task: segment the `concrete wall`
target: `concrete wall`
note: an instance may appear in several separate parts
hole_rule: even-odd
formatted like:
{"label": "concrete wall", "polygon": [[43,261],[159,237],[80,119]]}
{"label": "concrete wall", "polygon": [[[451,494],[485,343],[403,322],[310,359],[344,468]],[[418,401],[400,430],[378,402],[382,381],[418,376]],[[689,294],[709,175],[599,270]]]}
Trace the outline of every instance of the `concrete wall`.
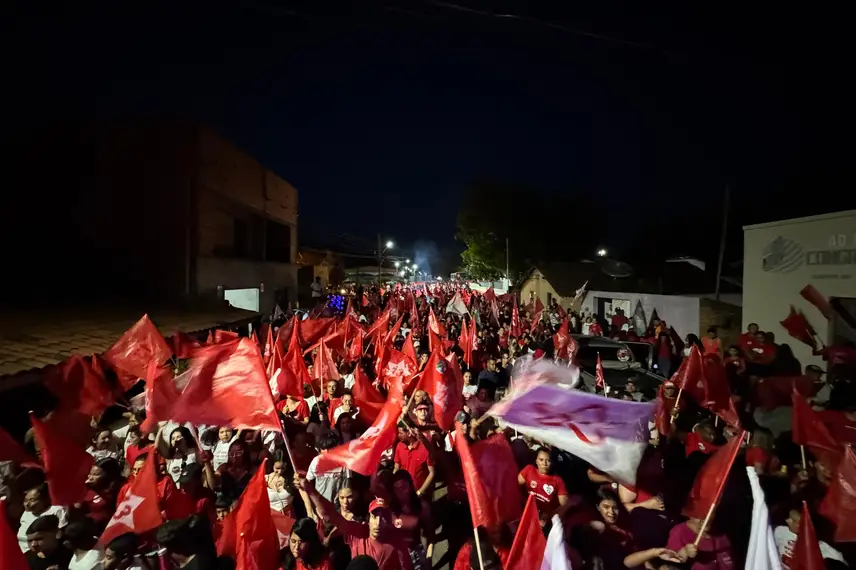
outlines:
{"label": "concrete wall", "polygon": [[699,310],[699,329],[698,334],[700,338],[705,335],[708,328],[717,327],[718,335],[721,340],[722,346],[726,347],[732,344],[737,344],[741,330],[742,310],[740,306],[723,301],[718,302],[711,299],[701,298]]}
{"label": "concrete wall", "polygon": [[213,296],[218,295],[218,287],[224,289],[237,289],[260,288],[259,311],[263,314],[270,314],[276,302],[276,289],[288,288],[289,300],[297,299],[297,266],[293,264],[262,262],[247,260],[218,258],[206,256],[198,256],[196,278],[199,294]]}
{"label": "concrete wall", "polygon": [[808,284],[814,285],[820,293],[828,297],[856,297],[856,210],[744,227],[744,272],[743,276],[744,296],[742,326],[744,330],[749,323],[754,322],[763,330],[775,333],[776,342],[786,342],[792,346],[795,354],[802,364],[823,364],[819,357],[813,357],[809,348],[788,336],[779,323],[788,315],[790,304],[801,310],[826,343],[830,340],[828,326],[824,317],[798,294]]}
{"label": "concrete wall", "polygon": [[637,302],[641,301],[646,317],[649,322],[655,308],[659,318],[674,328],[683,339],[689,332],[698,334],[700,321],[699,317],[700,299],[693,297],[597,291],[589,291],[582,305],[583,312],[596,313],[597,300],[601,298],[625,300],[629,301],[630,311],[626,316],[631,317],[636,308]]}

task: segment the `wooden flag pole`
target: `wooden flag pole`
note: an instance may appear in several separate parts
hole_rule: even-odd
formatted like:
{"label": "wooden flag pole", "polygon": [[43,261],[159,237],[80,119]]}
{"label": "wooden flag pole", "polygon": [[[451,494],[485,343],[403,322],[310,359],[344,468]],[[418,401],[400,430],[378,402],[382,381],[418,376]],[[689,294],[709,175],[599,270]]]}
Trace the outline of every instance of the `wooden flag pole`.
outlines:
{"label": "wooden flag pole", "polygon": [[478,530],[475,526],[473,529],[478,558],[479,562],[480,570],[484,570],[484,565],[481,547],[478,532]]}
{"label": "wooden flag pole", "polygon": [[[678,412],[680,399],[684,388],[680,388],[678,394],[676,398],[675,404],[671,412]],[[669,415],[671,415],[670,422],[671,425],[674,425],[676,420],[677,414],[673,413]]]}
{"label": "wooden flag pole", "polygon": [[801,460],[803,470],[807,470],[807,465],[805,451],[805,446],[800,444]]}
{"label": "wooden flag pole", "polygon": [[698,547],[699,544],[707,527],[709,524],[714,512],[716,508],[716,503],[711,505],[711,506],[700,528],[697,536],[694,542],[694,546]]}

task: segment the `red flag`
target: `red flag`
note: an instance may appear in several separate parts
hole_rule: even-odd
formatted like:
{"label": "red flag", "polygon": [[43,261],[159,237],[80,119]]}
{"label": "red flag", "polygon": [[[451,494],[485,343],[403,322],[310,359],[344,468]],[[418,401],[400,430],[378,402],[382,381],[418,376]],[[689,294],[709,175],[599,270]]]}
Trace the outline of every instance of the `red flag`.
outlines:
{"label": "red flag", "polygon": [[257,335],[255,330],[253,330],[250,337],[251,339],[257,347],[261,348],[261,345],[259,341],[258,335]]}
{"label": "red flag", "polygon": [[272,324],[267,326],[266,342],[265,343],[263,357],[265,361],[266,365],[273,356],[275,344],[273,329],[274,328]]}
{"label": "red flag", "polygon": [[365,334],[376,343],[380,341],[387,332],[389,327],[390,315],[389,308],[382,313],[382,314],[369,328]]}
{"label": "red flag", "polygon": [[265,476],[266,458],[242,494],[240,504],[237,508],[235,517],[237,535],[236,570],[267,570],[280,567],[279,560],[280,549],[277,528],[272,517]]}
{"label": "red flag", "polygon": [[[182,390],[176,383],[173,368],[159,367],[153,360],[149,366],[145,379],[146,387],[146,417],[141,426],[141,430],[146,433],[154,433],[157,429],[157,422],[171,418],[174,405],[179,398]],[[184,387],[187,374],[183,374],[179,380]]]}
{"label": "red flag", "polygon": [[329,352],[342,356],[346,355],[345,346],[345,337],[343,331],[336,331],[329,335],[328,335],[321,339],[313,345],[303,351],[305,355],[309,353],[315,349],[320,347],[323,342]]}
{"label": "red flag", "polygon": [[154,453],[149,453],[139,474],[135,477],[128,490],[117,506],[115,512],[100,538],[99,543],[104,546],[117,537],[130,532],[138,534],[143,534],[159,526],[162,522],[160,509],[156,470],[157,459]]}
{"label": "red flag", "polygon": [[441,338],[445,338],[447,336],[447,332],[445,328],[436,317],[432,307],[429,307],[429,311],[428,322],[429,329]]}
{"label": "red flag", "polygon": [[230,342],[239,339],[240,337],[239,333],[232,331],[217,329],[213,331],[213,344],[220,344]]}
{"label": "red flag", "polygon": [[63,506],[70,506],[80,501],[87,492],[85,483],[94,461],[92,456],[72,441],[61,431],[55,430],[50,421],[40,421],[31,411],[30,420],[33,427],[37,447],[40,451],[52,504]]}
{"label": "red flag", "polygon": [[555,355],[558,358],[571,361],[572,357],[569,349],[570,343],[573,339],[569,333],[569,323],[567,318],[565,318],[562,323],[559,329],[553,336],[553,340]]}
{"label": "red flag", "polygon": [[799,530],[789,566],[789,570],[825,570],[826,568],[815,531],[811,518],[811,514],[805,501],[803,501],[803,507]]}
{"label": "red flag", "polygon": [[311,345],[317,342],[322,338],[333,331],[337,323],[335,318],[310,318],[301,322],[300,326],[301,346]]}
{"label": "red flag", "polygon": [[462,320],[461,329],[458,340],[458,346],[464,351],[464,361],[468,367],[472,368],[472,343],[469,337],[470,332],[466,322]]}
{"label": "red flag", "polygon": [[519,338],[522,334],[519,311],[518,308],[517,297],[515,296],[513,300],[512,316],[511,321],[511,335],[516,338]]}
{"label": "red flag", "polygon": [[123,389],[128,390],[141,378],[145,378],[148,363],[153,360],[158,364],[163,364],[172,357],[171,349],[155,326],[146,314],[118,339],[116,343],[103,354],[104,360],[113,367],[116,371]]}
{"label": "red flag", "polygon": [[168,339],[172,346],[173,352],[178,359],[186,359],[191,358],[194,354],[202,345],[196,341],[188,334],[176,331],[174,335]]}
{"label": "red flag", "polygon": [[736,456],[740,450],[742,441],[745,437],[745,432],[741,431],[724,445],[712,454],[702,467],[697,474],[691,491],[684,509],[684,514],[689,517],[704,519],[712,506],[718,502],[728,476]]}
{"label": "red flag", "polygon": [[281,432],[281,427],[274,404],[261,355],[249,338],[240,341],[206,347],[191,363],[187,371],[182,375],[188,378],[186,387],[174,405],[171,418],[157,418],[161,420],[170,419],[178,423],[188,422],[207,425],[226,425],[238,429],[264,429]]}
{"label": "red flag", "polygon": [[[39,467],[39,465],[27,452],[10,434],[0,427],[0,462],[5,461],[11,461],[26,466]],[[2,522],[2,517],[0,517],[0,522]]]}
{"label": "red flag", "polygon": [[801,312],[797,312],[795,308],[791,304],[789,316],[779,323],[787,331],[789,335],[816,350],[817,346],[814,339],[815,331],[808,322],[805,316]]}
{"label": "red flag", "polygon": [[[270,377],[270,384],[273,392],[280,396],[288,395],[302,399],[304,386],[308,383],[311,387],[311,381],[299,344],[298,335],[292,335],[287,351],[281,362],[281,367],[273,371]],[[275,350],[279,351],[278,344]]]}
{"label": "red flag", "polygon": [[530,335],[535,333],[535,331],[541,322],[542,312],[538,311],[533,317],[530,328]]}
{"label": "red flag", "polygon": [[375,422],[384,406],[386,400],[372,384],[362,367],[358,365],[354,370],[354,383],[351,389],[356,405],[359,409],[359,414],[365,424],[370,424]]}
{"label": "red flag", "polygon": [[440,351],[434,351],[428,361],[419,380],[417,388],[422,388],[431,396],[434,406],[435,421],[444,430],[450,430],[454,425],[454,417],[464,404],[463,395],[463,378],[454,353],[446,357],[441,356]]}
{"label": "red flag", "polygon": [[30,567],[23,552],[22,552],[15,533],[7,523],[9,519],[7,514],[6,499],[0,499],[0,567],[4,570],[30,570]]}
{"label": "red flag", "polygon": [[395,444],[397,437],[397,423],[402,411],[402,395],[400,389],[396,390],[394,384],[387,400],[376,420],[359,438],[338,446],[319,456],[319,461],[317,467],[319,473],[325,472],[338,466],[343,466],[351,470],[366,476],[372,476],[376,471],[384,452]]}
{"label": "red flag", "polygon": [[401,349],[402,354],[409,358],[414,364],[418,362],[418,357],[413,341],[413,333],[407,335]]}
{"label": "red flag", "polygon": [[830,459],[832,464],[837,461],[843,451],[843,445],[833,437],[817,415],[798,393],[794,392],[792,396],[792,438],[795,444],[808,446],[817,457],[825,455]]}
{"label": "red flag", "polygon": [[322,338],[313,363],[313,368],[310,376],[313,380],[317,380],[322,392],[323,392],[323,385],[326,381],[333,380],[338,380],[341,376],[332,357],[331,352]]}
{"label": "red flag", "polygon": [[519,523],[505,567],[523,570],[539,570],[542,564],[547,544],[541,525],[535,495],[529,495],[524,511]]}
{"label": "red flag", "polygon": [[496,295],[493,287],[491,284],[491,287],[487,289],[483,295],[485,300],[490,303],[491,302],[496,300]]}
{"label": "red flag", "polygon": [[460,424],[455,440],[455,447],[460,459],[474,527],[496,528],[500,524],[517,520],[521,512],[521,494],[518,482],[517,464],[510,446],[503,435],[497,434],[485,440],[469,444]]}
{"label": "red flag", "polygon": [[800,295],[819,310],[823,316],[830,320],[834,319],[835,312],[826,297],[821,294],[813,285],[809,284],[800,291]]}
{"label": "red flag", "polygon": [[605,383],[604,372],[602,362],[598,351],[596,365],[596,370],[595,379],[596,387],[605,392]]}
{"label": "red flag", "polygon": [[703,357],[698,347],[694,345],[691,350],[689,357],[685,358],[672,379],[678,388],[682,389],[700,405],[714,413],[731,425],[740,427],[739,418],[731,396],[731,391],[725,370],[720,361],[717,357]]}
{"label": "red flag", "polygon": [[856,454],[848,445],[843,460],[839,463],[835,478],[830,485],[826,494],[819,508],[819,513],[835,524],[836,528],[834,538],[836,542],[856,542]]}
{"label": "red flag", "polygon": [[75,354],[65,361],[61,363],[49,373],[45,381],[46,386],[67,406],[89,416],[100,417],[104,410],[112,404],[114,400],[111,387],[102,374],[98,374],[87,358]]}
{"label": "red flag", "polygon": [[363,335],[361,332],[355,336],[350,345],[347,357],[349,361],[357,362],[361,360],[364,353]]}

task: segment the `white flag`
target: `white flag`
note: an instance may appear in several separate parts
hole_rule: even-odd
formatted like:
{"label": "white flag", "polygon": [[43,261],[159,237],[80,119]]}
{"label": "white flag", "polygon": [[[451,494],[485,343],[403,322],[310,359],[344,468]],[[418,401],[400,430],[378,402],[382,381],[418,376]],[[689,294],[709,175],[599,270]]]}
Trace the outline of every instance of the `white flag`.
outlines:
{"label": "white flag", "polygon": [[446,313],[452,313],[460,315],[469,314],[469,312],[459,292],[457,292],[453,298],[447,305],[446,309]]}
{"label": "white flag", "polygon": [[781,562],[770,525],[768,509],[766,505],[763,491],[760,486],[759,480],[754,467],[746,467],[753,498],[752,523],[748,550],[746,560],[746,570],[782,570]]}
{"label": "white flag", "polygon": [[571,564],[565,546],[563,526],[558,515],[554,515],[552,519],[552,527],[547,539],[547,543],[544,555],[540,570],[572,570]]}

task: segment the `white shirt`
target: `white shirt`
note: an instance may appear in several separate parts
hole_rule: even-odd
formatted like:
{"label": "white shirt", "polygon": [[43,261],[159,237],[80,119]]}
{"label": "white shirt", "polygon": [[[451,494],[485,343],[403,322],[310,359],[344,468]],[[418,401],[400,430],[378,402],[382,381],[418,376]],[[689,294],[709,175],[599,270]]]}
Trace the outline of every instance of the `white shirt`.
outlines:
{"label": "white shirt", "polygon": [[68,570],[102,570],[103,551],[98,550],[89,550],[80,555],[76,553],[73,554],[68,566]]}
{"label": "white shirt", "polygon": [[219,468],[219,466],[227,462],[228,458],[228,451],[230,446],[237,438],[237,432],[229,442],[218,441],[213,448],[212,457],[212,464],[215,471]]}
{"label": "white shirt", "polygon": [[195,451],[191,451],[184,459],[180,458],[166,459],[167,471],[173,479],[178,487],[180,477],[182,474],[182,465],[186,466],[186,465],[197,462],[197,455]]}
{"label": "white shirt", "polygon": [[41,516],[50,515],[56,515],[59,520],[59,527],[62,528],[67,525],[67,516],[68,512],[66,508],[61,506],[51,506],[43,513],[37,516],[27,510],[21,516],[19,529],[17,535],[18,542],[21,548],[22,552],[28,552],[29,548],[27,540],[27,531],[29,527],[35,520]]}
{"label": "white shirt", "polygon": [[351,477],[351,471],[342,467],[338,467],[320,474],[317,473],[317,468],[321,455],[317,455],[311,462],[307,471],[306,480],[314,481],[317,492],[333,503],[345,480]]}
{"label": "white shirt", "polygon": [[343,375],[344,385],[345,389],[350,390],[353,386],[355,383],[355,375],[353,373],[349,374]]}
{"label": "white shirt", "polygon": [[314,281],[311,285],[311,294],[312,298],[321,298],[323,290],[323,286],[320,282]]}
{"label": "white shirt", "polygon": [[279,512],[282,512],[290,508],[294,498],[286,489],[275,490],[269,487],[267,489],[268,496],[272,510]]}
{"label": "white shirt", "polygon": [[[774,532],[774,540],[776,544],[778,552],[782,560],[783,569],[788,570],[791,559],[798,535],[790,531],[790,529],[784,525],[776,528]],[[828,559],[845,562],[841,553],[823,541],[819,541],[821,553],[824,559]]]}

